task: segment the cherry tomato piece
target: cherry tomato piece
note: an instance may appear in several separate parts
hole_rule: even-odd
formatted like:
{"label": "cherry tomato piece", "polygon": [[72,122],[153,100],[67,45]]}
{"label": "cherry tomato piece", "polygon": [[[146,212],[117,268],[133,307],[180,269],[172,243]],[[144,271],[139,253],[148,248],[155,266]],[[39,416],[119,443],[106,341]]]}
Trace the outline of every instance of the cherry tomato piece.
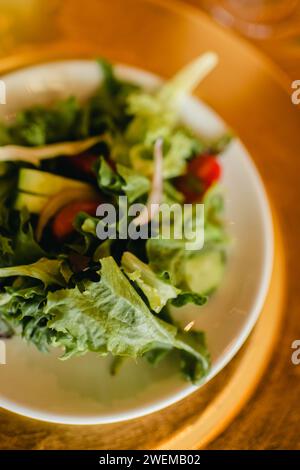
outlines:
{"label": "cherry tomato piece", "polygon": [[189,162],[186,175],[179,177],[176,182],[176,186],[179,191],[182,192],[185,197],[186,202],[193,203],[201,200],[204,194],[212,184],[220,179],[221,175],[221,167],[214,155],[199,155]]}
{"label": "cherry tomato piece", "polygon": [[206,155],[202,156],[198,156],[189,163],[188,169],[188,173],[191,173],[197,176],[202,182],[205,188],[208,189],[212,184],[220,179],[221,175],[221,167],[217,160],[215,156],[211,155]]}
{"label": "cherry tomato piece", "polygon": [[76,216],[79,212],[85,212],[91,215],[96,215],[96,210],[100,203],[100,201],[90,200],[88,201],[75,201],[67,205],[60,210],[53,220],[52,229],[54,236],[59,240],[63,240],[72,234],[74,230],[73,223]]}

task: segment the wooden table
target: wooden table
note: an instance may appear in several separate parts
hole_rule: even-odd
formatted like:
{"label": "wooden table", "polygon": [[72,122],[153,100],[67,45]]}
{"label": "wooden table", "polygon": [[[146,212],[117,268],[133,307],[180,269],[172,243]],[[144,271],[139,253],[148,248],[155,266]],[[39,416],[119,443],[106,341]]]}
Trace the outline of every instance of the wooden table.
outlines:
{"label": "wooden table", "polygon": [[[299,184],[300,160],[297,151],[300,147],[300,122],[296,109],[287,101],[288,95],[282,94],[279,99],[281,108],[287,112],[282,117],[282,129],[277,116],[274,131],[268,124],[265,128],[262,115],[255,122],[255,103],[246,96],[240,105],[250,110],[251,130],[247,124],[247,116],[242,123],[235,119],[225,99],[223,103],[218,102],[216,96],[209,101],[226,120],[233,124],[253,153],[279,214],[284,234],[284,240],[288,260],[288,295],[286,299],[285,318],[272,361],[255,394],[239,415],[226,431],[208,446],[208,448],[241,449],[300,448],[299,426],[300,416],[300,366],[296,367],[291,362],[291,344],[296,339],[300,339],[300,291],[299,287],[300,271],[300,258],[298,251],[300,236]],[[0,418],[0,448],[83,448],[99,448],[96,439],[103,435],[100,430],[76,430],[30,421],[1,411]],[[287,74],[281,78],[287,88],[292,80],[300,79],[300,40],[296,38],[286,38],[283,42],[269,41],[257,45],[263,49],[280,64]],[[134,422],[128,428],[131,433],[138,433],[139,437],[138,446],[143,447],[144,432],[151,430],[152,436],[170,432],[174,424],[167,409],[160,415],[160,425],[156,417],[145,419],[143,426]],[[23,33],[28,43],[35,37],[39,37],[46,41],[52,41],[57,32],[52,22],[39,23],[35,28],[30,20],[25,24],[30,25]],[[2,56],[10,51],[18,34],[16,30],[10,35],[10,26],[0,21],[0,37],[2,48]],[[188,424],[195,406],[195,399],[191,398],[177,408],[176,418]],[[130,435],[125,429],[118,434],[121,443],[116,441],[115,446],[130,448]],[[226,381],[230,373],[230,369],[210,384],[210,398],[221,382]],[[162,60],[156,56],[150,66],[167,75],[169,71]],[[279,148],[271,144],[273,132],[280,133],[282,141],[286,140],[286,144]],[[122,59],[135,63],[136,57],[129,57],[130,50],[123,53]],[[253,138],[253,133],[269,133],[256,142]],[[208,85],[203,87],[203,97],[211,96]],[[172,56],[173,66],[177,68],[178,52]],[[265,111],[260,107],[262,112],[272,120],[272,110]],[[26,47],[19,43],[18,51],[26,51]],[[185,0],[190,3],[199,3],[195,0]],[[104,440],[100,446],[110,445]],[[265,150],[271,153],[263,158]],[[113,431],[117,428],[110,425],[109,430]],[[289,156],[290,161],[285,158],[285,151]],[[112,47],[111,54],[113,58],[115,52]],[[42,2],[36,2],[40,9]],[[272,102],[271,95],[267,98]],[[64,18],[65,26],[68,20]],[[52,4],[59,4],[56,0]]]}

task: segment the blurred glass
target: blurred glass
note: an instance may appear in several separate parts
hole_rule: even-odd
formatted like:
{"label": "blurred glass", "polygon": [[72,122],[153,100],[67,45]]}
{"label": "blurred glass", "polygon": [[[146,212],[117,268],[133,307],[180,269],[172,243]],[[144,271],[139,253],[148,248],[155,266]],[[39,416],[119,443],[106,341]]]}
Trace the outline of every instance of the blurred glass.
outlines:
{"label": "blurred glass", "polygon": [[203,5],[212,15],[216,19],[227,26],[235,28],[245,35],[258,38],[266,38],[283,32],[287,29],[299,3],[299,0],[203,0]]}

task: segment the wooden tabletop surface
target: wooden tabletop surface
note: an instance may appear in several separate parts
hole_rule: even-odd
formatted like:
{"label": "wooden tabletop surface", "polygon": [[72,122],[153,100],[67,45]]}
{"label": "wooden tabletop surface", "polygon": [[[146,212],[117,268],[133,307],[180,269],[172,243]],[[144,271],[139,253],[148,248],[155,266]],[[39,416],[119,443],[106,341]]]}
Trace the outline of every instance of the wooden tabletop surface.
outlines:
{"label": "wooden tabletop surface", "polygon": [[[300,291],[299,287],[300,269],[299,241],[300,237],[300,210],[297,204],[299,193],[300,156],[295,153],[293,161],[285,159],[285,147],[273,149],[273,154],[277,157],[274,161],[269,157],[260,166],[263,178],[269,187],[279,213],[284,234],[284,240],[287,253],[288,291],[286,306],[285,319],[271,363],[255,394],[239,415],[225,432],[209,445],[209,449],[277,449],[281,448],[292,449],[300,449],[299,423],[300,419],[300,366],[292,365],[291,358],[293,341],[300,338]],[[271,57],[286,73],[287,83],[300,78],[300,19],[299,21],[299,36],[296,30],[293,35],[280,39],[270,39],[266,41],[255,41],[255,45]],[[1,56],[5,55],[5,50],[9,51],[12,37],[5,33],[6,23],[1,21],[0,13],[0,24]],[[281,135],[281,141],[286,140],[290,158],[292,148],[300,148],[300,140],[297,136],[298,147],[290,143],[293,132],[300,132],[296,125],[289,128],[284,126],[285,135]],[[32,432],[27,448],[37,448],[36,443],[42,436],[37,424]],[[9,441],[13,448],[19,448],[18,441],[27,437],[19,434],[15,427]],[[55,32],[45,25],[41,37],[48,40]],[[9,426],[10,417],[4,412],[2,430],[4,435]],[[239,125],[237,120],[235,128],[243,130],[246,141],[250,139],[246,126]],[[200,0],[184,0],[189,3],[200,9]],[[268,141],[268,149],[272,147],[272,133],[265,137]],[[256,143],[259,150],[263,150],[265,144],[262,139]],[[260,121],[252,127],[258,133]],[[290,116],[291,125],[299,118]],[[292,116],[296,111],[291,104],[290,112]],[[224,102],[224,117],[227,118],[226,113],[226,103]],[[28,38],[34,32],[30,30],[27,34]],[[277,126],[276,132],[283,133]],[[284,109],[288,109],[286,101],[284,105]],[[19,426],[24,419],[20,417]],[[249,119],[253,119],[254,114],[250,115]],[[255,112],[253,104],[251,112]],[[282,120],[289,117],[285,115]],[[23,433],[21,427],[19,433]]]}

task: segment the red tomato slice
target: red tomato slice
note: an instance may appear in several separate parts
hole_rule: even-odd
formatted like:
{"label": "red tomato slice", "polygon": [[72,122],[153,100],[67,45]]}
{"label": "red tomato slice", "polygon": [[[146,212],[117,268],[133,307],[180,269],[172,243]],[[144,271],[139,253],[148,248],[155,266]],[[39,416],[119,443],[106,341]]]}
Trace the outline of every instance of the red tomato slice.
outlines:
{"label": "red tomato slice", "polygon": [[100,201],[96,201],[75,201],[67,205],[59,211],[54,220],[52,226],[52,230],[55,237],[59,240],[63,240],[73,233],[74,230],[73,223],[76,216],[79,212],[85,212],[93,216],[96,214],[96,210],[100,203]]}
{"label": "red tomato slice", "polygon": [[203,156],[199,156],[194,159],[189,163],[188,172],[193,174],[197,176],[201,180],[207,190],[214,182],[219,180],[221,176],[221,167],[217,160],[215,156],[211,155],[205,155]]}
{"label": "red tomato slice", "polygon": [[201,200],[205,192],[212,184],[220,179],[221,175],[221,167],[214,155],[199,155],[189,162],[187,172],[187,174],[177,179],[176,186],[180,192],[182,192],[185,197],[186,202],[192,203]]}

